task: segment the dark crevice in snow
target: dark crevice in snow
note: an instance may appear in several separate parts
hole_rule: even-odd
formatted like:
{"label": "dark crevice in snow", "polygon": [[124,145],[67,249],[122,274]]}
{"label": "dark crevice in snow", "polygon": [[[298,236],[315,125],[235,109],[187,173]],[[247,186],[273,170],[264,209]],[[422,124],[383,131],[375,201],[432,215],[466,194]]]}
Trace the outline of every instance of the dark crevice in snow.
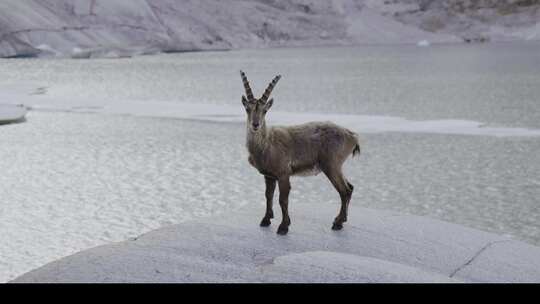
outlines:
{"label": "dark crevice in snow", "polygon": [[477,251],[472,257],[463,264],[457,268],[451,273],[449,277],[452,278],[459,272],[465,268],[466,267],[470,265],[486,250],[493,245],[497,243],[499,243],[508,242],[512,240],[499,240],[497,241],[493,241],[488,243]]}
{"label": "dark crevice in snow", "polygon": [[158,12],[159,11],[159,7],[157,7],[147,2],[147,4],[150,9],[150,10],[158,22],[161,27],[166,31],[169,36],[173,36],[174,34],[174,32],[165,25],[165,23]]}

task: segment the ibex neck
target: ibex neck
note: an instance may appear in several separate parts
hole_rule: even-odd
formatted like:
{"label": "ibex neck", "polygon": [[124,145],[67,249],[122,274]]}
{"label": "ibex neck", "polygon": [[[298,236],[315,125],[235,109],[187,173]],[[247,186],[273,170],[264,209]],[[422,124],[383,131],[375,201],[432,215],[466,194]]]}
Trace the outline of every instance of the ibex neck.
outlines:
{"label": "ibex neck", "polygon": [[265,124],[262,124],[261,129],[255,132],[251,130],[249,126],[247,128],[247,146],[248,150],[251,154],[255,154],[260,153],[264,150],[265,150],[267,143],[267,129]]}

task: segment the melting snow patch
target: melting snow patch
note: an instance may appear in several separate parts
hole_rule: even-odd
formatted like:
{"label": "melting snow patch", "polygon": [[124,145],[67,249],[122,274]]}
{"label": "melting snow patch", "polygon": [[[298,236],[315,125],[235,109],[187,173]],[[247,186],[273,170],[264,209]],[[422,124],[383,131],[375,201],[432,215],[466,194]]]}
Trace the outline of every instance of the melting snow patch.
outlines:
{"label": "melting snow patch", "polygon": [[[273,111],[269,113],[267,117],[269,125],[281,124],[286,125],[298,124],[313,121],[331,121],[349,128],[360,133],[402,132],[411,133],[424,133],[492,136],[502,137],[513,136],[540,136],[540,130],[534,129],[499,127],[490,127],[480,122],[464,120],[437,120],[415,121],[399,117],[366,115],[329,114],[309,113],[298,113]],[[107,112],[118,114],[129,114],[145,116],[168,117],[219,122],[240,123],[245,123],[245,115],[240,107],[224,106],[220,105],[177,103],[153,103],[152,107],[148,107],[148,104],[137,104],[130,102],[129,104],[115,103],[107,108]]]}
{"label": "melting snow patch", "polygon": [[[112,102],[104,100],[70,99],[54,97],[41,94],[39,98],[30,97],[28,92],[30,89],[22,85],[18,87],[5,87],[0,97],[4,99],[9,98],[25,104],[35,110],[67,112],[85,112],[89,109],[98,114],[111,114],[130,115],[146,117],[160,117],[230,123],[245,123],[245,113],[240,106],[208,104],[182,103],[163,101],[118,101]],[[288,125],[299,124],[314,121],[331,121],[360,133],[400,132],[413,133],[469,135],[505,137],[525,137],[540,136],[540,129],[535,129],[504,127],[492,127],[480,122],[456,119],[431,120],[419,121],[409,120],[401,117],[372,115],[309,113],[270,111],[267,117],[269,125]]]}
{"label": "melting snow patch", "polygon": [[[2,87],[1,99],[17,100],[18,103],[23,103],[35,110],[66,112],[85,112],[89,109],[98,114],[108,114],[131,115],[145,117],[160,117],[230,123],[245,123],[245,114],[241,106],[237,106],[197,103],[181,103],[166,101],[142,101],[128,100],[111,102],[106,100],[69,99],[43,95],[47,90],[39,91],[42,87],[37,89],[24,85]],[[450,119],[415,121],[400,117],[390,116],[322,113],[307,113],[270,111],[267,117],[269,125],[291,125],[304,123],[312,121],[331,121],[360,133],[371,133],[394,132],[438,134],[471,135],[505,137],[533,137],[540,136],[540,129],[534,129],[511,127],[502,127],[489,126],[484,123],[469,120],[455,119]],[[38,98],[29,95],[35,94],[40,93]],[[18,111],[27,111],[21,107]]]}
{"label": "melting snow patch", "polygon": [[[331,121],[360,133],[371,133],[394,132],[440,134],[471,135],[505,137],[531,137],[540,136],[540,129],[534,129],[503,127],[490,127],[483,123],[474,121],[454,119],[416,121],[394,116],[360,115],[286,112],[272,111],[267,115],[268,125],[288,125],[299,124],[314,121]],[[163,117],[229,123],[245,123],[245,114],[240,107],[223,105],[180,103],[163,102],[153,101],[150,106],[148,102],[129,101],[110,103],[101,103],[69,100],[64,102],[57,99],[44,99],[38,104],[32,105],[32,109],[38,110],[76,112],[82,108],[88,108],[101,109],[95,113],[130,115],[146,117]]]}

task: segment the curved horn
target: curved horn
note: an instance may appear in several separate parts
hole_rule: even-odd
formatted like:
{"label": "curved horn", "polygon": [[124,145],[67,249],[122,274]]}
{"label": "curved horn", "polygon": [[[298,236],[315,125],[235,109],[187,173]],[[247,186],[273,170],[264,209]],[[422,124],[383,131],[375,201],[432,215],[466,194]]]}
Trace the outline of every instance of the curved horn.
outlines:
{"label": "curved horn", "polygon": [[270,94],[277,83],[281,77],[281,75],[277,75],[271,82],[268,86],[263,95],[261,99],[262,99],[262,101],[266,103],[270,95]]}
{"label": "curved horn", "polygon": [[253,93],[251,89],[248,81],[246,76],[243,71],[240,71],[241,76],[246,93],[248,100],[250,101],[254,100],[254,98]]}

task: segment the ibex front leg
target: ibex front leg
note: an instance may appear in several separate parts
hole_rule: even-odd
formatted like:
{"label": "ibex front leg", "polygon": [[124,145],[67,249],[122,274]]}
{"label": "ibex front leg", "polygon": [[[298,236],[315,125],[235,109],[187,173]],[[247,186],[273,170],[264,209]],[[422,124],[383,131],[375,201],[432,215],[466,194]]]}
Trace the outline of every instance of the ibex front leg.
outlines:
{"label": "ibex front leg", "polygon": [[276,185],[276,180],[272,178],[265,176],[266,192],[265,190],[266,204],[266,212],[260,224],[260,226],[265,227],[269,226],[271,223],[270,219],[274,218],[273,217],[273,207],[272,209],[273,202],[273,198]]}
{"label": "ibex front leg", "polygon": [[290,184],[289,177],[284,178],[280,178],[278,181],[279,191],[279,202],[282,212],[282,221],[278,228],[277,233],[281,235],[285,235],[288,231],[288,227],[290,224],[290,220],[288,212],[288,198],[290,190]]}

